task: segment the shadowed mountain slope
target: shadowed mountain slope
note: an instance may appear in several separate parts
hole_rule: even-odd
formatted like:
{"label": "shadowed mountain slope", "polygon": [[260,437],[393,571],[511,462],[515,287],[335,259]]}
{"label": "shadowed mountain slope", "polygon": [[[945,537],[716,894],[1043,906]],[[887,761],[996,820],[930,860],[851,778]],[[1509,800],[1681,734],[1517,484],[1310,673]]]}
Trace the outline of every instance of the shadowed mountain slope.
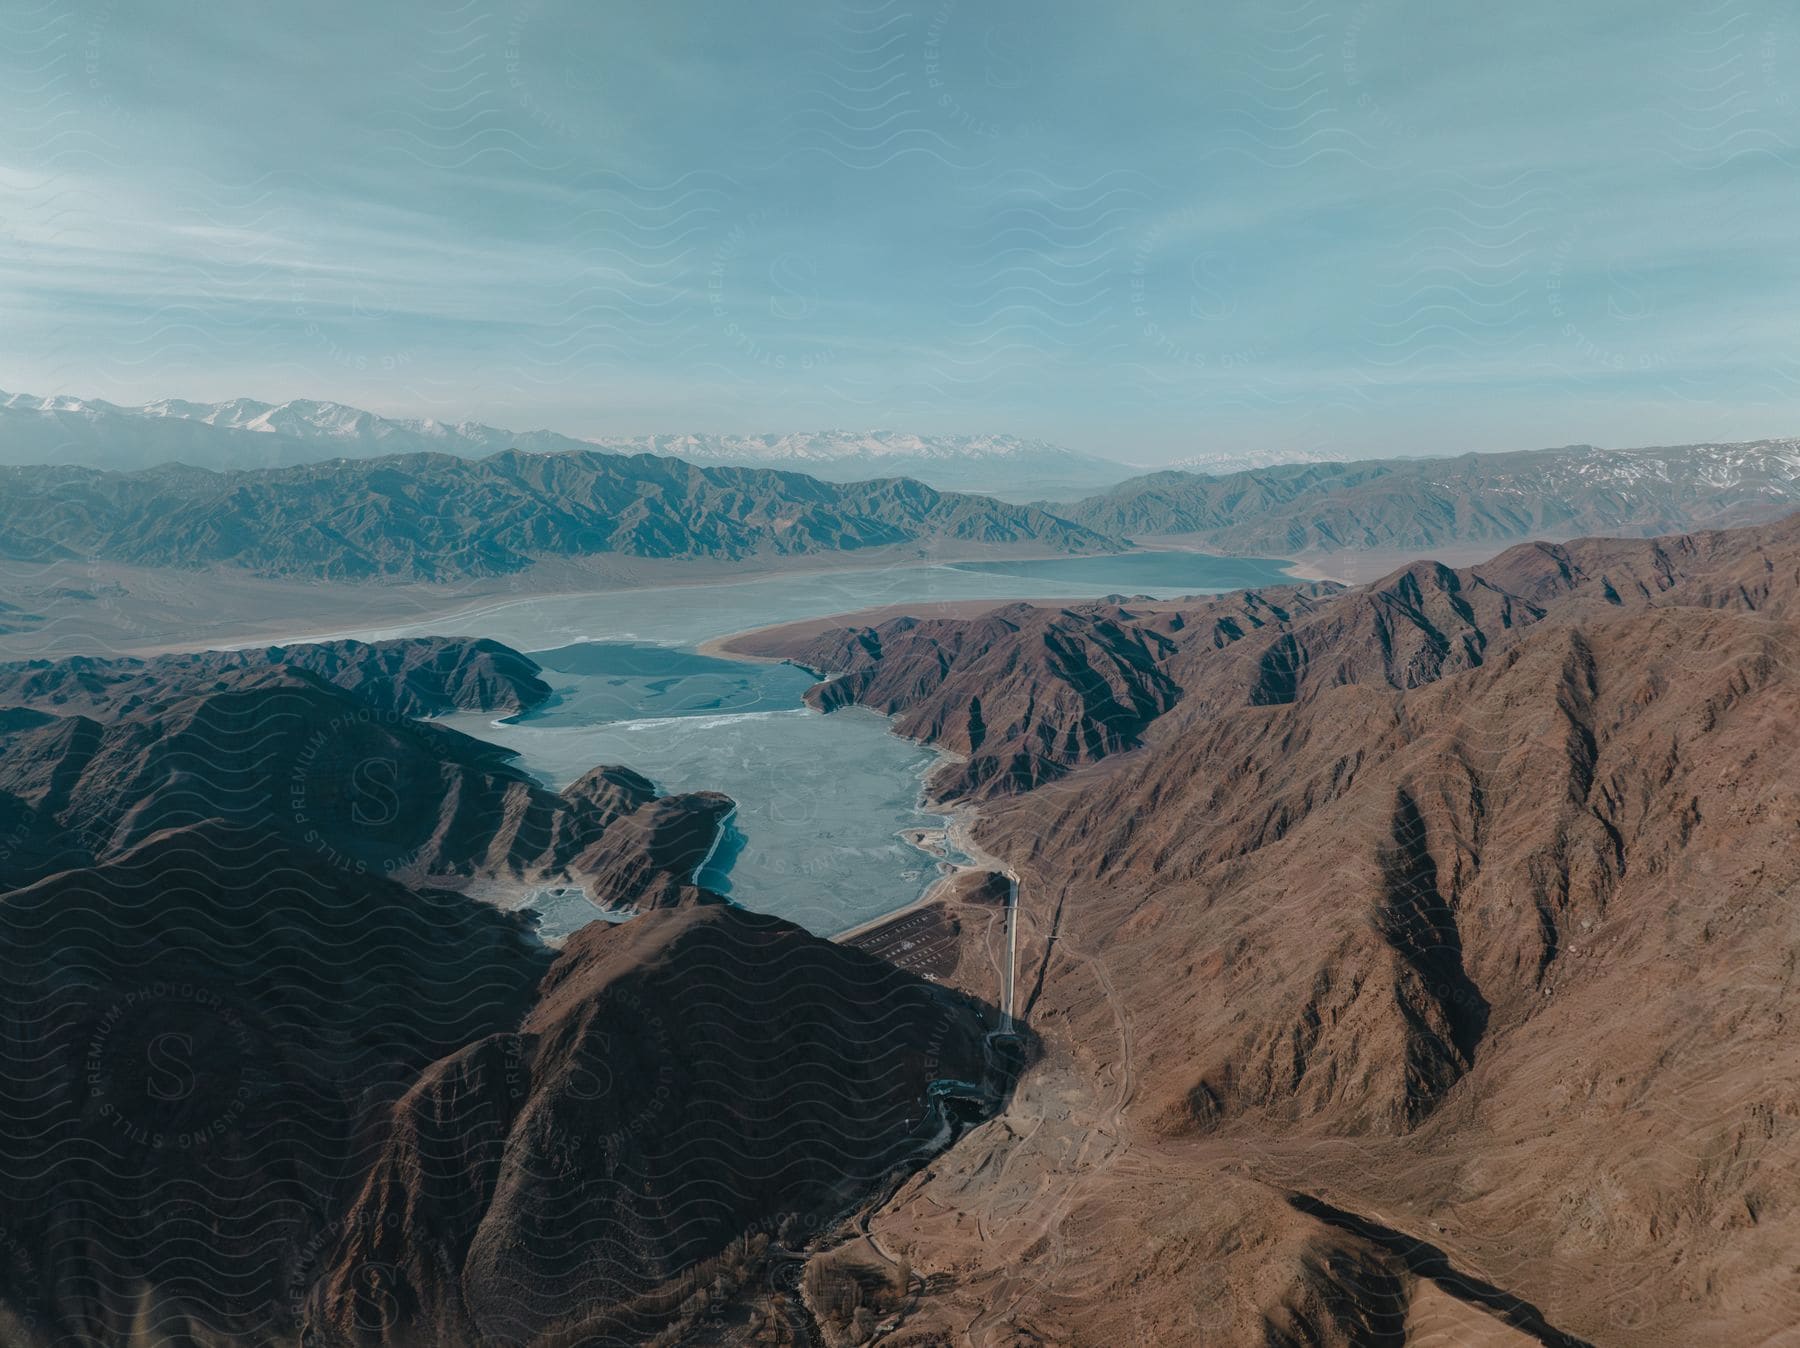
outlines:
{"label": "shadowed mountain slope", "polygon": [[[629,768],[597,767],[555,795],[509,765],[506,752],[392,710],[399,700],[509,700],[533,689],[528,660],[490,642],[425,647],[290,649],[278,661],[189,658],[67,670],[39,693],[88,697],[92,717],[13,707],[0,716],[0,1065],[17,1087],[0,1111],[0,1341],[28,1348],[65,1344],[452,1345],[636,1342],[691,1325],[716,1294],[780,1319],[794,1313],[767,1280],[786,1240],[802,1245],[841,1211],[943,1147],[956,1129],[930,1089],[942,1077],[995,1100],[1006,1084],[983,1048],[981,1010],[966,998],[695,887],[691,878],[731,802],[713,792],[665,798]],[[595,901],[645,909],[624,924],[593,923],[552,951],[526,918],[474,900],[464,885],[551,874],[585,886]]]}
{"label": "shadowed mountain slope", "polygon": [[[622,769],[585,777],[560,794],[548,791],[510,763],[511,753],[440,726],[379,709],[295,666],[226,670],[204,692],[146,697],[144,707],[109,721],[17,709],[0,714],[0,832],[7,840],[4,876],[12,882],[116,858],[156,833],[220,818],[278,833],[316,854],[320,864],[398,877],[562,878],[584,885],[597,902],[625,905],[671,899],[663,871],[695,867],[704,856],[731,802],[705,793],[659,801],[650,782]],[[660,864],[647,874],[637,864],[648,838]],[[615,847],[604,836],[617,823],[633,842]]]}
{"label": "shadowed mountain slope", "polygon": [[[309,1311],[326,1343],[404,1344],[408,1325],[431,1324],[440,1342],[520,1343],[562,1324],[584,1342],[633,1342],[655,1318],[647,1313],[682,1272],[758,1222],[802,1229],[831,1217],[885,1174],[929,1150],[935,1130],[924,1094],[934,1076],[980,1078],[983,1058],[973,1022],[954,999],[861,952],[819,941],[787,923],[726,907],[691,907],[579,932],[539,987],[537,1003],[514,1034],[482,1041],[433,1067],[394,1109],[394,1131],[346,1219],[346,1235]],[[386,1271],[372,1288],[368,1268]]]}
{"label": "shadowed mountain slope", "polygon": [[535,661],[494,641],[422,637],[368,643],[346,640],[264,648],[162,655],[146,659],[80,657],[0,663],[0,706],[23,706],[61,713],[125,714],[148,704],[203,691],[239,671],[281,666],[314,674],[377,709],[402,716],[428,716],[460,709],[517,713],[541,704],[551,693]]}

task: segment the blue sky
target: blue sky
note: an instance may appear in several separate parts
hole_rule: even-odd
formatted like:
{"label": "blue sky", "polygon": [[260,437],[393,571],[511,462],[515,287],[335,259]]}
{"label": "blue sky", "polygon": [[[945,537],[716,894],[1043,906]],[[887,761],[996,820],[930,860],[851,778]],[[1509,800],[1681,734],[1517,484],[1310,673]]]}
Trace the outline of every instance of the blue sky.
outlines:
{"label": "blue sky", "polygon": [[860,427],[1021,432],[1140,462],[1237,448],[1423,453],[1591,442],[1619,445],[1800,433],[1800,20],[1791,4],[1519,3],[1482,7],[1370,0],[1099,6],[1054,0],[845,0],[835,3],[601,5],[584,1],[129,5],[117,0],[20,0],[0,11],[0,388],[112,398],[330,397],[383,411],[593,434]]}

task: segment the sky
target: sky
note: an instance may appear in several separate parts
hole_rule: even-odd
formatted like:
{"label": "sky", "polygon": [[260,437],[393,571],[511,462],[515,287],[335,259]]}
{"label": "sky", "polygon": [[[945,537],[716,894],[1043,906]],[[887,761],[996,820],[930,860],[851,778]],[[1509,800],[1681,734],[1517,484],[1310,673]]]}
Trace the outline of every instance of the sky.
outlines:
{"label": "sky", "polygon": [[112,399],[330,398],[382,412],[595,435],[858,428],[1017,433],[1139,463],[1251,450],[1414,455],[1590,442],[1626,446],[1800,433],[1800,11],[1787,0],[1523,0],[1483,7],[1424,0],[1074,3],[1064,0],[505,1],[494,3],[0,1],[0,389]]}

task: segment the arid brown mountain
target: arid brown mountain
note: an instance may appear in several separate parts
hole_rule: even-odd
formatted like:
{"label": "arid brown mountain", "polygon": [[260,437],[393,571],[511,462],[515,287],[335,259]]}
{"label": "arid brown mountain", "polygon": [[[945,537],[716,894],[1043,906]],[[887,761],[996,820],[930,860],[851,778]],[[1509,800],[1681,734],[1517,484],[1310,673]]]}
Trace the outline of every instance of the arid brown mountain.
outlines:
{"label": "arid brown mountain", "polygon": [[844,629],[800,642],[750,639],[740,647],[832,672],[835,677],[809,691],[808,701],[826,710],[855,702],[894,716],[896,732],[955,751],[963,761],[944,765],[933,777],[934,789],[943,796],[976,798],[1026,789],[1075,766],[1136,745],[1145,726],[1175,705],[1183,690],[1168,665],[1179,652],[1196,641],[1221,647],[1268,627],[1284,627],[1332,592],[1331,585],[1308,585],[1239,592],[1175,609],[1153,604],[1137,610],[1109,602],[1057,611],[1020,603],[971,621],[896,619],[874,628]]}
{"label": "arid brown mountain", "polygon": [[467,898],[334,868],[276,834],[205,824],[158,834],[119,858],[0,895],[1,1056],[13,1082],[0,1135],[6,1258],[0,1265],[0,1336],[20,1348],[67,1343],[524,1344],[566,1325],[572,1343],[635,1343],[705,1311],[708,1289],[766,1299],[772,1240],[801,1243],[893,1169],[914,1166],[948,1137],[926,1093],[937,1076],[982,1077],[979,1028],[969,1004],[859,953],[720,902],[690,904],[580,933],[554,962],[517,921]]}
{"label": "arid brown mountain", "polygon": [[0,1041],[10,1083],[0,1134],[5,1293],[0,1338],[24,1348],[71,1343],[294,1343],[306,1263],[324,1242],[341,1194],[375,1158],[387,1108],[431,1062],[518,1021],[550,959],[518,920],[454,894],[412,887],[320,862],[316,852],[271,831],[213,822],[156,834],[104,865],[66,871],[0,895],[0,1014],[8,1031]]}
{"label": "arid brown mountain", "polygon": [[[730,905],[691,881],[731,802],[712,793],[664,798],[628,768],[597,767],[557,795],[533,784],[496,748],[393,710],[398,701],[504,703],[536,694],[530,661],[490,642],[85,665],[34,690],[49,700],[79,691],[93,715],[61,715],[21,705],[0,712],[0,1063],[14,1084],[0,1115],[0,1342],[32,1348],[70,1343],[320,1345],[632,1343],[755,1318],[771,1333],[804,1332],[804,1311],[772,1278],[841,1213],[922,1163],[955,1135],[933,1083],[953,1079],[977,1102],[999,1098],[1007,1068],[990,1069],[977,1005],[857,951]],[[584,929],[558,953],[538,942],[528,920],[473,898],[465,882],[554,875],[643,915]]]}
{"label": "arid brown mountain", "polygon": [[105,721],[20,708],[0,712],[0,835],[7,839],[4,876],[13,883],[122,856],[155,834],[220,819],[281,834],[315,851],[319,864],[442,883],[452,878],[557,879],[582,885],[598,903],[623,906],[669,901],[669,874],[684,875],[703,859],[731,802],[708,792],[659,800],[649,781],[621,769],[597,770],[556,795],[510,764],[510,752],[369,703],[292,664],[268,668],[228,668],[199,692],[137,697],[146,704]]}
{"label": "arid brown mountain", "polygon": [[[1473,569],[1415,565],[1363,589],[1282,604],[1255,630],[1218,640],[1220,603],[1085,606],[1036,618],[1017,612],[816,642],[810,659],[853,670],[851,687],[955,744],[970,722],[963,670],[1004,670],[1008,696],[981,700],[985,740],[1018,741],[1056,768],[947,779],[988,798],[974,837],[1019,875],[1019,1009],[1044,1047],[1007,1107],[872,1214],[869,1229],[931,1289],[904,1326],[919,1342],[1325,1344],[1778,1343],[1800,1319],[1791,1260],[1800,1234],[1800,1044],[1790,1032],[1800,1000],[1800,519],[1754,529],[1516,548]],[[1062,652],[1100,648],[1151,660],[1095,662],[1109,678],[1127,663],[1154,699],[1076,696]]]}
{"label": "arid brown mountain", "polygon": [[[63,1341],[382,1345],[721,1343],[1433,1345],[1779,1343],[1797,1321],[1791,1255],[1800,1239],[1800,984],[1800,517],[1752,529],[1516,547],[1474,568],[1416,563],[1359,590],[1309,584],[1187,600],[1030,607],[739,644],[840,675],[813,691],[825,708],[863,701],[967,756],[933,783],[946,799],[980,801],[966,846],[996,869],[953,908],[879,934],[884,951],[933,940],[932,981],[723,903],[690,880],[724,798],[663,797],[629,769],[600,768],[553,796],[487,746],[387,709],[405,667],[510,669],[474,699],[530,687],[510,651],[310,655],[171,673],[166,695],[136,666],[94,678],[90,714],[4,711],[7,866],[35,866],[0,895],[0,1054],[27,1091],[5,1106],[0,1337],[35,1347]],[[556,868],[644,914],[582,931],[557,954],[456,886]],[[1015,1090],[1006,1036],[983,1043],[981,1007],[1007,985],[1029,1049]],[[321,724],[335,746],[297,814],[288,782]]]}
{"label": "arid brown mountain", "polygon": [[149,704],[204,691],[237,671],[283,666],[312,673],[382,711],[401,716],[428,716],[462,709],[517,713],[539,705],[551,695],[535,661],[494,641],[424,637],[366,643],[350,640],[250,649],[172,654],[145,659],[84,657],[0,663],[0,706],[24,706],[66,714],[125,714]]}
{"label": "arid brown mountain", "polygon": [[795,473],[749,468],[701,467],[659,456],[586,453],[530,454],[511,450],[476,461],[430,453],[222,474],[175,464],[128,474],[68,467],[0,468],[0,559],[43,562],[83,557],[153,567],[233,566],[266,576],[438,581],[519,573],[539,559],[614,555],[633,558],[730,560],[923,544],[1020,545],[1081,553],[1122,546],[1034,507],[1013,506],[986,497],[939,492],[904,477],[837,485]]}
{"label": "arid brown mountain", "polygon": [[400,1344],[428,1325],[436,1343],[528,1344],[544,1333],[566,1343],[640,1343],[709,1283],[679,1276],[751,1229],[797,1243],[888,1175],[929,1153],[935,1128],[925,1091],[933,1077],[981,1078],[984,1058],[974,1021],[949,998],[867,954],[814,939],[788,923],[728,907],[687,907],[577,934],[537,989],[537,1001],[515,1033],[483,1040],[430,1068],[394,1110],[394,1132],[355,1200],[306,1314],[324,1343]]}
{"label": "arid brown mountain", "polygon": [[1589,446],[1440,458],[1292,464],[1215,476],[1167,471],[1131,479],[1102,494],[1054,510],[1079,524],[1113,536],[1198,535],[1211,547],[1236,556],[1363,550],[1415,552],[1459,544],[1497,543],[1598,533],[1641,536],[1770,520],[1800,507],[1800,440],[1634,450],[1602,450]]}

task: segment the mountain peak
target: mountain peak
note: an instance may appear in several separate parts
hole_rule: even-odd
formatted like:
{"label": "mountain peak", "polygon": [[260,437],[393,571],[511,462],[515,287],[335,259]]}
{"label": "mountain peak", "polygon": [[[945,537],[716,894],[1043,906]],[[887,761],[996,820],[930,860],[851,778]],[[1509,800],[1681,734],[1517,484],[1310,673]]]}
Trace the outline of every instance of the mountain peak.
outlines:
{"label": "mountain peak", "polygon": [[941,489],[1038,495],[1057,490],[1072,495],[1112,485],[1128,472],[1118,464],[1044,441],[1004,433],[928,434],[892,429],[845,429],[747,434],[695,432],[618,437],[578,437],[545,430],[517,431],[469,419],[393,418],[331,400],[293,399],[277,404],[241,397],[211,404],[167,397],[135,408],[67,397],[48,399],[17,394],[0,397],[0,413],[11,413],[0,437],[0,462],[19,464],[53,461],[130,470],[175,461],[219,469],[277,466],[423,452],[482,459],[507,448],[535,454],[574,451],[659,455],[714,466],[756,466],[798,469],[839,482],[898,476],[913,476]]}

